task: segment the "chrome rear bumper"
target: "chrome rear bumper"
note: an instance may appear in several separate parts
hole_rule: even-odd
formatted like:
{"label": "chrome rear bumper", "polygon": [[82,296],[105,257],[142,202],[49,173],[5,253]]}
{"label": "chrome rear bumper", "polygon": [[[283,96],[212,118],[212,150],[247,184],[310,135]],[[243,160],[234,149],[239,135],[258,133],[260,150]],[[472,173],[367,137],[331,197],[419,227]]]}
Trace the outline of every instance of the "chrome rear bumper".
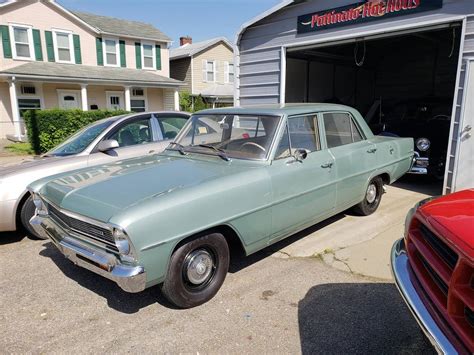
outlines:
{"label": "chrome rear bumper", "polygon": [[417,292],[411,279],[409,271],[410,267],[405,247],[404,239],[399,239],[393,246],[391,252],[391,268],[395,283],[405,302],[423,331],[439,353],[450,354],[457,354],[456,350],[449,340],[434,320]]}
{"label": "chrome rear bumper", "polygon": [[108,253],[104,251],[86,244],[68,235],[66,231],[58,225],[50,218],[46,216],[35,215],[30,221],[30,223],[36,232],[40,235],[51,240],[64,256],[77,265],[91,271],[117,283],[124,291],[134,293],[144,291],[146,284],[146,272],[142,266],[134,266],[121,264],[119,259],[112,253]]}

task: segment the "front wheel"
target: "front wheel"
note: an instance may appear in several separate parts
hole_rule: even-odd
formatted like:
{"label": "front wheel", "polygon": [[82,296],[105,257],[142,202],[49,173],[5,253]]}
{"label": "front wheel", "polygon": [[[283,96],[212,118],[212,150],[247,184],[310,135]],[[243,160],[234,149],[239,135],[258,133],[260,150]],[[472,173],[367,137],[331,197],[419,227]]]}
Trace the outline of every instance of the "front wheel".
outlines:
{"label": "front wheel", "polygon": [[354,212],[362,216],[366,216],[370,215],[376,211],[380,204],[383,193],[383,180],[379,177],[374,177],[369,183],[363,200],[358,205],[354,206]]}
{"label": "front wheel", "polygon": [[33,229],[29,222],[32,217],[34,216],[36,208],[33,202],[33,199],[31,195],[30,195],[24,203],[22,207],[21,208],[20,215],[20,219],[23,227],[26,232],[27,232],[28,236],[33,238],[34,239],[46,239],[37,234]]}
{"label": "front wheel", "polygon": [[195,239],[181,246],[172,254],[166,278],[162,286],[162,292],[169,301],[180,308],[190,308],[198,306],[208,301],[214,297],[222,285],[228,272],[230,256],[228,245],[224,236],[219,233],[212,233]]}

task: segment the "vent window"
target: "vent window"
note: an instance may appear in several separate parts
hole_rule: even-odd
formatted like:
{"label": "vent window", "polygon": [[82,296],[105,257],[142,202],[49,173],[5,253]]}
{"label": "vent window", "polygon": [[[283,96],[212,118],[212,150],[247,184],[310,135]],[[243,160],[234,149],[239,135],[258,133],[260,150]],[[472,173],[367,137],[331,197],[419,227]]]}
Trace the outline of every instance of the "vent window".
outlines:
{"label": "vent window", "polygon": [[26,95],[35,95],[36,93],[36,87],[33,85],[21,85],[21,94]]}

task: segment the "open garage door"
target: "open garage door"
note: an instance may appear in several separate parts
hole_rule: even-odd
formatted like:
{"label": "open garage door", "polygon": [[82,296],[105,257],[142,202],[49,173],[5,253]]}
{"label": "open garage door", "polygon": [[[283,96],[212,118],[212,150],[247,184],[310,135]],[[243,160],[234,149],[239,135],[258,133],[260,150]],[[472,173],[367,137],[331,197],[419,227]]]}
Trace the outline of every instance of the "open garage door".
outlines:
{"label": "open garage door", "polygon": [[309,46],[287,50],[287,57],[285,103],[306,102],[321,102],[345,104],[358,109],[376,134],[391,136],[413,137],[417,143],[416,153],[419,158],[413,173],[430,176],[431,181],[438,181],[439,192],[442,192],[449,138],[458,65],[462,23],[452,23],[441,27],[420,29],[410,32],[386,34],[382,36]]}

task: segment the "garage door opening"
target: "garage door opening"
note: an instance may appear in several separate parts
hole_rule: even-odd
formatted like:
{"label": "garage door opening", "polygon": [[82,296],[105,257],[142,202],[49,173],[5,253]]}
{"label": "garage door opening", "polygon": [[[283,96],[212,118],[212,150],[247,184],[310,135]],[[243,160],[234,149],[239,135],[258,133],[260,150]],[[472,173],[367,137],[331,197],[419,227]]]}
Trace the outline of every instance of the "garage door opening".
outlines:
{"label": "garage door opening", "polygon": [[425,178],[417,176],[408,179],[415,182],[437,181],[435,188],[441,193],[444,176],[458,65],[461,33],[461,23],[454,23],[444,27],[384,37],[359,39],[344,43],[327,44],[287,50],[287,57],[285,103],[314,102],[338,103],[356,107],[364,117],[375,134],[413,137],[417,143],[416,151],[420,158],[416,167],[419,174],[430,176]]}

